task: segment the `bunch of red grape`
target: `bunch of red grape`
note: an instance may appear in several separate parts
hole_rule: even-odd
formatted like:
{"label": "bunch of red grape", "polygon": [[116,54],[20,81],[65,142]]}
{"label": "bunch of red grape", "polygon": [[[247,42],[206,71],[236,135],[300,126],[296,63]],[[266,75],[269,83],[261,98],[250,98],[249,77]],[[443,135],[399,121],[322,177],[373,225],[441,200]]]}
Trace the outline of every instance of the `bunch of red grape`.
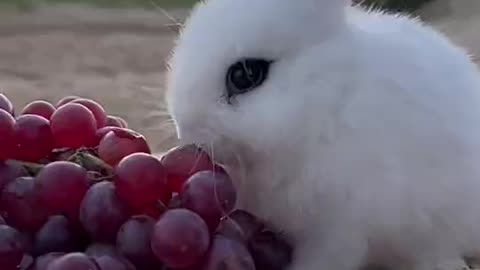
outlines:
{"label": "bunch of red grape", "polygon": [[144,136],[128,128],[127,123],[119,117],[107,115],[103,107],[93,100],[76,97],[65,97],[54,106],[46,101],[35,101],[25,106],[16,118],[12,103],[0,93],[0,269],[5,270],[162,270],[174,269],[195,270],[282,270],[289,264],[292,250],[282,237],[270,230],[252,214],[235,208],[237,194],[231,179],[221,166],[213,163],[208,155],[196,146],[188,145],[173,148],[159,159],[152,155]]}

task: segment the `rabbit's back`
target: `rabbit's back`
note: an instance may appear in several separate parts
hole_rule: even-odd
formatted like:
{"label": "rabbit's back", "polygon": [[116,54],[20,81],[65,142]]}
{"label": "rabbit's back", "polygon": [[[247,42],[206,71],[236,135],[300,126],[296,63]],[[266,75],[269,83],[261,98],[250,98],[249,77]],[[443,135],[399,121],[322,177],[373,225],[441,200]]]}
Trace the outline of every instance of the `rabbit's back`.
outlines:
{"label": "rabbit's back", "polygon": [[339,215],[355,217],[352,229],[365,232],[372,245],[372,252],[389,252],[408,257],[427,255],[430,249],[441,250],[443,245],[446,253],[456,250],[464,254],[480,248],[480,211],[477,206],[480,202],[480,77],[477,69],[463,49],[457,47],[438,32],[409,18],[377,13],[368,13],[354,8],[349,11],[349,33],[338,37],[354,52],[344,84],[342,100],[334,110],[333,139],[326,144],[320,144],[312,152],[310,168],[317,166],[306,179],[321,175],[323,179],[329,179],[332,189],[339,192],[336,197],[349,198],[331,210]]}

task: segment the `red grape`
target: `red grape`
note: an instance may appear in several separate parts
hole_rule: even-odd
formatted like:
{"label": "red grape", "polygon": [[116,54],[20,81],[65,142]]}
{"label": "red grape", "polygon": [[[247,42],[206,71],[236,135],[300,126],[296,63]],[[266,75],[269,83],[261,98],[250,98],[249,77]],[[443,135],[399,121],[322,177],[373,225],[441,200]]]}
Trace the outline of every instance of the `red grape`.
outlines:
{"label": "red grape", "polygon": [[119,120],[119,121],[121,124],[123,128],[128,128],[128,124],[126,120],[118,116],[115,117]]}
{"label": "red grape", "polygon": [[69,253],[53,260],[52,262],[48,264],[46,270],[100,270],[92,259],[83,254],[84,253],[75,252],[73,253]]}
{"label": "red grape", "polygon": [[105,127],[98,129],[96,133],[96,137],[94,145],[96,146],[99,145],[100,142],[107,133],[114,130],[120,130],[123,128],[119,127],[109,126],[105,126]]}
{"label": "red grape", "polygon": [[28,254],[24,254],[21,261],[19,266],[16,268],[19,270],[32,270],[34,265],[34,261],[33,257]]}
{"label": "red grape", "polygon": [[[132,264],[127,262],[126,260],[122,260],[119,258],[112,257],[108,256],[100,256],[102,257],[93,258],[100,270],[136,270],[136,269]],[[142,269],[140,270],[144,270],[146,269]]]}
{"label": "red grape", "polygon": [[0,93],[0,109],[2,109],[4,110],[13,116],[14,114],[14,109],[13,105],[9,99],[3,94]]}
{"label": "red grape", "polygon": [[264,224],[253,215],[245,211],[236,209],[226,217],[222,219],[217,229],[217,233],[228,237],[236,239],[243,242],[248,242],[253,236],[255,234],[259,232],[264,228]]}
{"label": "red grape", "polygon": [[35,235],[34,246],[34,255],[41,255],[52,252],[70,252],[74,251],[77,243],[76,242],[75,233],[72,226],[68,220],[64,216],[59,215],[55,216],[51,216],[43,226],[37,231]]}
{"label": "red grape", "polygon": [[0,159],[4,159],[9,158],[13,151],[15,143],[14,144],[15,124],[15,120],[12,115],[7,112],[3,110],[0,110],[0,150],[1,148],[0,155]]}
{"label": "red grape", "polygon": [[156,221],[152,218],[147,216],[134,216],[122,225],[117,235],[117,249],[140,269],[152,268],[159,264],[159,263],[152,251],[150,244],[154,226]]}
{"label": "red grape", "polygon": [[20,238],[20,233],[15,229],[9,226],[5,225],[0,225],[0,265],[2,270],[17,270],[17,267],[20,263],[23,257],[23,249],[22,244]]}
{"label": "red grape", "polygon": [[182,202],[181,200],[181,196],[179,194],[174,194],[169,202],[168,208],[170,209],[183,208]]}
{"label": "red grape", "polygon": [[36,100],[26,105],[21,112],[21,115],[32,114],[41,116],[49,120],[51,116],[55,110],[55,107],[50,103],[46,101],[40,100]]}
{"label": "red grape", "polygon": [[61,107],[61,106],[71,102],[75,100],[81,98],[77,96],[67,96],[58,101],[55,107],[57,108]]}
{"label": "red grape", "polygon": [[157,219],[165,212],[166,208],[164,204],[160,201],[157,201],[157,202],[142,209],[131,209],[133,210],[131,214],[132,215],[146,215],[155,219]]}
{"label": "red grape", "polygon": [[16,163],[7,163],[0,161],[0,193],[6,185],[17,178],[23,176],[27,176],[27,171],[20,165]]}
{"label": "red grape", "polygon": [[8,223],[22,230],[34,231],[40,227],[46,220],[48,216],[48,212],[44,209],[36,202],[35,191],[35,180],[31,177],[19,177],[7,185],[3,190],[0,197],[0,205],[5,213],[5,218],[7,219]]}
{"label": "red grape", "polygon": [[94,258],[104,256],[118,257],[122,255],[118,252],[118,250],[114,246],[110,244],[100,243],[94,243],[89,246],[85,251],[86,255]]}
{"label": "red grape", "polygon": [[40,256],[35,259],[34,267],[33,270],[46,270],[48,265],[54,260],[63,256],[67,253],[63,252],[51,252],[53,253],[48,253],[44,255]]}
{"label": "red grape", "polygon": [[[101,266],[104,265],[107,267],[113,265],[112,261],[101,258],[108,257],[112,258],[116,261],[120,261],[123,265],[127,267],[126,269],[130,270],[134,270],[135,268],[131,262],[126,258],[121,255],[117,249],[113,245],[101,243],[94,243],[87,248],[85,252],[86,255],[91,257],[100,265],[102,270],[105,268]],[[111,268],[106,268],[109,269]],[[143,270],[145,269],[140,269]]]}
{"label": "red grape", "polygon": [[87,192],[81,204],[80,211],[80,220],[83,226],[93,239],[102,242],[111,242],[115,241],[117,233],[120,227],[128,218],[129,210],[124,202],[118,197],[113,183],[105,181],[93,185]]}
{"label": "red grape", "polygon": [[184,145],[172,149],[163,156],[161,160],[162,164],[166,167],[168,174],[168,181],[170,188],[173,192],[180,192],[183,185],[188,179],[191,176],[197,172],[207,170],[212,170],[214,166],[208,154],[203,151],[195,145]]}
{"label": "red grape", "polygon": [[94,114],[89,109],[83,105],[75,103],[67,103],[56,110],[51,117],[51,128],[55,142],[55,146],[60,147],[78,148],[82,146],[90,146],[94,144],[97,125]]}
{"label": "red grape", "polygon": [[215,233],[218,235],[221,235],[230,239],[233,239],[240,242],[244,244],[248,243],[248,240],[245,234],[240,225],[235,222],[235,221],[228,217],[224,217],[220,222],[217,228]]}
{"label": "red grape", "polygon": [[17,118],[15,126],[15,137],[16,147],[14,157],[21,160],[35,162],[47,156],[53,148],[53,138],[49,121],[44,117],[36,115],[22,115]]}
{"label": "red grape", "polygon": [[165,169],[159,160],[151,155],[143,153],[134,153],[122,159],[114,169],[114,183],[119,197],[126,201],[135,209],[143,209],[154,203],[160,198],[166,197],[166,194],[170,193],[167,186]]}
{"label": "red grape", "polygon": [[195,212],[204,218],[211,230],[215,230],[221,218],[229,213],[235,205],[236,199],[236,193],[235,188],[231,180],[227,174],[210,171],[202,171],[195,174],[185,183],[181,193],[182,205],[186,208]]}
{"label": "red grape", "polygon": [[201,217],[193,212],[186,209],[173,209],[166,212],[162,215],[155,225],[152,238],[151,246],[155,255],[162,262],[168,267],[173,268],[184,268],[192,266],[205,254],[209,246],[210,238],[207,225]]}
{"label": "red grape", "polygon": [[114,116],[108,115],[106,121],[106,126],[110,126],[117,127],[126,128],[123,124],[119,118]]}
{"label": "red grape", "polygon": [[100,142],[98,152],[100,158],[112,166],[115,166],[120,160],[129,155],[135,153],[141,152],[150,154],[151,152],[149,147],[145,139],[145,137],[134,131],[127,129],[116,129],[107,133]]}
{"label": "red grape", "polygon": [[[205,270],[235,270],[239,269],[244,270],[255,270],[256,268],[253,260],[247,248],[241,243],[231,239],[218,235],[214,237],[211,246],[205,261],[200,269]],[[264,268],[257,268],[260,269]]]}
{"label": "red grape", "polygon": [[48,164],[39,172],[36,178],[35,186],[39,202],[47,208],[53,211],[54,213],[65,214],[70,218],[77,218],[79,207],[82,199],[86,192],[89,184],[86,170],[79,165],[71,162],[63,161],[56,161]]}
{"label": "red grape", "polygon": [[20,236],[22,244],[24,251],[25,252],[30,254],[33,250],[34,234],[33,232],[26,231],[22,231],[24,232],[21,232],[21,236]]}
{"label": "red grape", "polygon": [[257,269],[274,270],[281,269],[290,264],[292,256],[292,249],[286,241],[270,231],[264,231],[255,234],[253,238],[249,242],[249,250],[252,255],[256,265]]}
{"label": "red grape", "polygon": [[4,218],[2,218],[4,217],[0,215],[0,225],[6,225],[6,222]]}
{"label": "red grape", "polygon": [[73,103],[77,103],[83,105],[89,109],[93,114],[96,120],[97,125],[97,129],[105,126],[107,120],[107,116],[104,109],[100,104],[93,100],[80,98],[73,101],[71,102]]}

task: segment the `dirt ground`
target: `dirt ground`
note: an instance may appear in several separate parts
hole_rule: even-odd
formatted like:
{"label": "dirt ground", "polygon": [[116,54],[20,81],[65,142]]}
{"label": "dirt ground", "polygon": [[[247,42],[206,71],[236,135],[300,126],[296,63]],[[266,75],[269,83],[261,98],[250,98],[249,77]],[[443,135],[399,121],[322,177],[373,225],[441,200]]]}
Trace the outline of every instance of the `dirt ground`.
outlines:
{"label": "dirt ground", "polygon": [[468,50],[474,61],[480,64],[480,33],[478,30],[480,27],[480,1],[476,0],[436,0],[425,6],[420,12],[422,19],[433,25],[437,29],[444,33],[456,43]]}
{"label": "dirt ground", "polygon": [[[108,112],[125,118],[132,128],[144,134],[155,151],[162,151],[174,142],[165,138],[172,133],[168,126],[164,125],[165,119],[162,115],[164,108],[163,97],[165,60],[173,45],[174,33],[160,29],[147,29],[134,23],[127,23],[128,19],[122,20],[124,26],[119,28],[118,23],[98,25],[92,24],[87,27],[86,22],[77,23],[77,28],[72,25],[60,28],[61,22],[53,21],[45,24],[42,29],[38,24],[27,27],[34,16],[29,16],[30,21],[18,20],[9,25],[4,21],[0,28],[0,91],[6,94],[14,103],[19,111],[26,103],[36,99],[43,99],[54,102],[66,95],[77,95],[94,99],[103,104]],[[50,18],[42,13],[39,17]],[[87,22],[94,23],[94,17]],[[162,14],[154,13],[158,18]],[[36,27],[35,31],[30,31]]]}

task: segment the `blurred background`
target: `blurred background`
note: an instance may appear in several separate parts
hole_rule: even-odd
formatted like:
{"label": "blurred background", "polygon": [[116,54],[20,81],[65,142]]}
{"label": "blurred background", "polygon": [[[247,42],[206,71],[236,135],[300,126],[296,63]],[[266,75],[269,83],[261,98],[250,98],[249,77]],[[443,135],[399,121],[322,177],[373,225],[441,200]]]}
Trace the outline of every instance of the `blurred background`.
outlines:
{"label": "blurred background", "polygon": [[[184,20],[195,1],[191,0],[0,0],[0,91],[6,94],[15,104],[18,110],[33,99],[43,99],[54,103],[62,97],[68,95],[76,95],[94,99],[101,103],[109,113],[121,116],[129,122],[131,128],[144,134],[155,151],[161,151],[170,147],[174,140],[167,139],[172,133],[171,127],[165,124],[163,96],[165,61],[172,47],[175,35],[170,25],[176,21],[180,22]],[[411,12],[447,34],[456,42],[468,48],[473,55],[480,55],[480,0],[364,0],[364,5],[372,5],[394,11]]]}

